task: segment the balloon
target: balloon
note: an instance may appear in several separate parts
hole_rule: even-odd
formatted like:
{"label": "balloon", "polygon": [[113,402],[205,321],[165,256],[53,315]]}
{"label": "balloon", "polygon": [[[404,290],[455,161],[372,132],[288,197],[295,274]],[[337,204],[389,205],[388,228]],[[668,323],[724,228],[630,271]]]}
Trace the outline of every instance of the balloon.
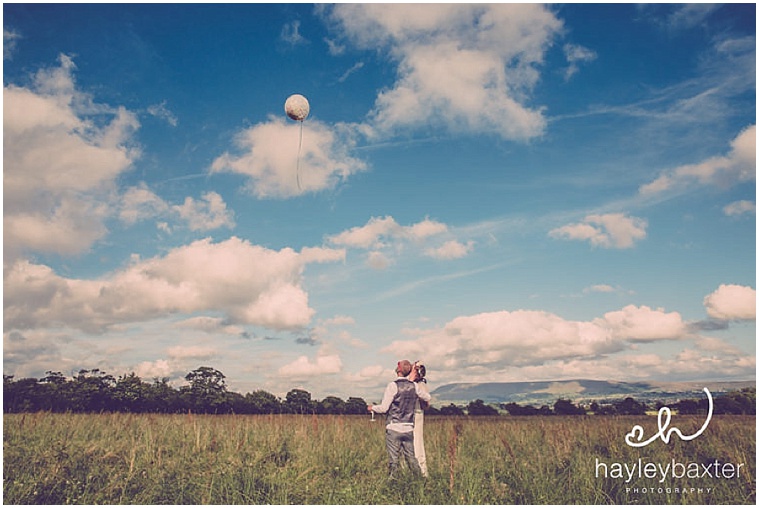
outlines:
{"label": "balloon", "polygon": [[310,107],[307,99],[302,95],[298,94],[294,94],[287,98],[285,105],[285,111],[288,117],[294,120],[302,122],[308,115],[310,111]]}

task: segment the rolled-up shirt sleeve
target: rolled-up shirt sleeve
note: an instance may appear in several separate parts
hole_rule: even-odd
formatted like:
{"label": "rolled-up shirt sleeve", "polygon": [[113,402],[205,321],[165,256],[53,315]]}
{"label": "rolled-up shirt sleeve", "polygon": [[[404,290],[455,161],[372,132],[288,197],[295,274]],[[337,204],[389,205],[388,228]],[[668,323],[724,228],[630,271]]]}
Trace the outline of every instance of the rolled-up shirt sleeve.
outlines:
{"label": "rolled-up shirt sleeve", "polygon": [[387,386],[383,396],[382,402],[378,405],[372,405],[372,411],[376,413],[386,413],[390,406],[397,391],[397,386],[394,382],[390,382]]}
{"label": "rolled-up shirt sleeve", "polygon": [[432,398],[424,382],[419,382],[415,384],[416,393],[419,398],[425,402],[429,402]]}

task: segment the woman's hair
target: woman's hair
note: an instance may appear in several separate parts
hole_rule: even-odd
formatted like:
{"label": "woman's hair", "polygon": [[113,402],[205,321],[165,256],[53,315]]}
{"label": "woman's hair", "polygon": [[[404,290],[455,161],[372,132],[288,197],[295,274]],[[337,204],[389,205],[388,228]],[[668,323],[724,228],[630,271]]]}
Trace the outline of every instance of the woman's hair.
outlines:
{"label": "woman's hair", "polygon": [[419,382],[421,381],[426,382],[425,375],[426,377],[426,370],[425,366],[417,361],[414,365],[414,369],[418,372],[419,378],[415,381]]}

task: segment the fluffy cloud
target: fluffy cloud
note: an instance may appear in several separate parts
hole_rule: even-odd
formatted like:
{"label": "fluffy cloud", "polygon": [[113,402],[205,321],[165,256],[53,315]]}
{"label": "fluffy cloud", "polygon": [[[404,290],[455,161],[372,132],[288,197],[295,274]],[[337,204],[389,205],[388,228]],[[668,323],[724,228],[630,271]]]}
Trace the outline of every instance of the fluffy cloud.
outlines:
{"label": "fluffy cloud", "polygon": [[746,200],[742,200],[740,201],[733,202],[727,205],[723,209],[723,213],[728,216],[738,216],[746,214],[755,214],[756,210],[756,206],[754,202]]}
{"label": "fluffy cloud", "polygon": [[[171,205],[165,201],[151,190],[142,182],[137,186],[128,188],[121,197],[119,205],[119,219],[127,225],[131,225],[142,220],[164,218],[185,222],[191,231],[207,231],[223,227],[234,228],[235,224],[233,212],[227,209],[226,203],[218,193],[211,191],[204,193],[199,200],[188,196],[182,205]],[[161,228],[168,232],[172,230],[166,222]]]}
{"label": "fluffy cloud", "polygon": [[415,340],[394,342],[385,349],[399,357],[410,358],[424,357],[427,362],[445,370],[486,367],[490,370],[543,364],[547,362],[577,358],[592,358],[622,351],[629,347],[629,343],[662,340],[679,340],[687,337],[687,328],[678,313],[633,306],[628,306],[621,310],[607,313],[602,317],[587,322],[566,320],[552,313],[526,310],[493,312],[455,318],[441,328],[428,330],[416,330],[408,332],[416,336]]}
{"label": "fluffy cloud", "polygon": [[191,359],[208,360],[218,356],[219,352],[215,348],[204,346],[183,346],[179,345],[168,348],[167,353],[170,358],[177,360]]}
{"label": "fluffy cloud", "polygon": [[714,10],[719,8],[719,5],[707,4],[689,4],[687,5],[677,6],[667,18],[666,23],[667,28],[676,30],[692,28],[702,23]]}
{"label": "fluffy cloud", "polygon": [[169,210],[169,205],[160,197],[153,192],[144,183],[137,186],[128,188],[121,197],[119,216],[120,220],[129,225],[147,219],[163,215]]}
{"label": "fluffy cloud", "polygon": [[302,271],[306,263],[334,261],[344,259],[344,252],[326,249],[312,249],[300,254],[288,248],[276,252],[233,237],[216,245],[206,238],[173,250],[164,256],[135,262],[126,268],[100,280],[67,279],[56,274],[47,266],[34,264],[28,261],[18,261],[7,270],[4,278],[6,330],[64,326],[97,333],[117,324],[144,321],[174,314],[210,311],[222,312],[231,324],[251,324],[276,329],[292,329],[307,325],[314,312],[308,305],[308,295],[301,286]]}
{"label": "fluffy cloud", "polygon": [[615,340],[635,342],[646,342],[662,340],[676,340],[684,337],[687,332],[687,328],[679,313],[675,312],[668,313],[659,309],[655,310],[645,306],[638,307],[629,305],[620,310],[606,313],[602,319],[595,320],[594,323],[610,331]]}
{"label": "fluffy cloud", "polygon": [[328,237],[328,241],[333,244],[356,248],[361,248],[365,249],[383,247],[382,239],[386,237],[400,236],[403,229],[392,217],[387,217],[377,218],[373,217],[363,226],[355,227],[335,235]]}
{"label": "fluffy cloud", "polygon": [[756,290],[750,287],[731,284],[723,284],[715,291],[704,298],[704,305],[709,316],[716,319],[728,321],[731,320],[756,320]]}
{"label": "fluffy cloud", "polygon": [[[28,88],[10,85],[4,87],[4,243],[7,258],[29,250],[67,254],[79,253],[86,250],[106,233],[104,221],[112,213],[110,205],[117,177],[130,168],[140,152],[131,145],[131,136],[139,126],[136,116],[123,108],[112,108],[93,102],[90,96],[77,90],[73,78],[75,66],[71,58],[60,55],[60,66],[39,71]],[[102,118],[110,119],[103,124]]]}
{"label": "fluffy cloud", "polygon": [[327,374],[338,374],[342,369],[342,362],[340,356],[336,354],[327,354],[320,352],[312,362],[307,356],[300,356],[294,361],[281,367],[277,372],[281,377],[299,380]]}
{"label": "fluffy cloud", "polygon": [[245,329],[242,326],[229,324],[228,320],[220,317],[200,316],[196,316],[179,322],[174,325],[178,328],[199,330],[204,332],[216,334],[220,333],[232,335],[246,335]]}
{"label": "fluffy cloud", "polygon": [[10,30],[4,27],[3,30],[3,60],[9,59],[8,60],[12,59],[13,54],[15,51],[18,40],[22,37],[19,33],[13,30]]}
{"label": "fluffy cloud", "polygon": [[594,292],[603,293],[611,293],[617,291],[616,287],[606,284],[596,284],[584,289],[583,292],[586,293],[596,293]]}
{"label": "fluffy cloud", "polygon": [[351,228],[338,234],[327,237],[329,243],[353,248],[371,250],[367,255],[367,265],[374,269],[381,270],[386,268],[394,262],[390,251],[399,252],[408,244],[421,249],[421,255],[443,260],[450,260],[465,257],[474,249],[474,241],[463,243],[455,239],[451,240],[448,225],[427,218],[417,223],[407,226],[403,226],[397,223],[393,217],[373,217],[364,225]]}
{"label": "fluffy cloud", "polygon": [[173,127],[177,126],[179,122],[175,114],[166,107],[166,101],[164,101],[159,104],[155,104],[148,107],[147,110],[148,114],[165,121]]}
{"label": "fluffy cloud", "polygon": [[597,58],[597,53],[585,47],[568,43],[563,46],[564,53],[569,65],[565,72],[565,79],[568,80],[579,71],[579,63],[590,62]]}
{"label": "fluffy cloud", "polygon": [[399,129],[433,125],[446,125],[449,129],[498,135],[506,139],[526,140],[541,134],[546,123],[541,111],[528,106],[528,94],[539,78],[537,68],[543,61],[544,53],[563,26],[551,11],[540,5],[404,4],[339,4],[328,10],[327,17],[345,38],[360,48],[385,50],[398,63],[398,77],[395,84],[379,93],[369,121],[378,135],[385,135]]}
{"label": "fluffy cloud", "polygon": [[372,217],[365,225],[352,228],[336,235],[330,236],[327,240],[332,244],[365,249],[384,247],[388,241],[395,239],[406,239],[414,241],[420,241],[447,231],[447,226],[439,222],[427,219],[410,226],[400,226],[392,216],[378,218]]}
{"label": "fluffy cloud", "polygon": [[653,181],[640,187],[639,192],[644,195],[650,195],[672,190],[680,190],[692,185],[711,185],[721,187],[727,187],[740,183],[756,180],[756,126],[752,125],[742,131],[731,143],[731,151],[725,156],[713,157],[698,163],[684,165],[663,173]]}
{"label": "fluffy cloud", "polygon": [[438,259],[456,259],[464,257],[474,248],[474,242],[470,241],[465,244],[455,240],[451,240],[438,247],[428,249],[424,252],[427,256]]}
{"label": "fluffy cloud", "polygon": [[270,117],[269,121],[255,125],[237,134],[235,143],[242,154],[237,155],[226,153],[214,160],[210,169],[212,173],[227,172],[241,174],[249,178],[248,188],[258,198],[286,198],[306,192],[314,192],[335,187],[341,181],[353,174],[365,170],[367,166],[363,161],[352,157],[348,153],[353,144],[351,129],[344,126],[329,126],[312,118],[303,124],[302,143],[299,161],[300,123],[286,122],[284,118]]}
{"label": "fluffy cloud", "polygon": [[633,247],[636,241],[643,240],[646,236],[647,223],[643,218],[631,217],[618,213],[613,214],[593,215],[586,216],[583,222],[563,226],[550,231],[549,235],[555,238],[562,238],[572,240],[587,240],[594,246],[606,248],[614,248],[623,249]]}
{"label": "fluffy cloud", "polygon": [[186,197],[183,205],[177,205],[173,207],[181,217],[187,221],[191,230],[196,231],[205,231],[222,227],[234,228],[234,224],[233,213],[226,209],[226,205],[221,196],[217,192],[210,191],[205,193],[198,202],[191,197]]}

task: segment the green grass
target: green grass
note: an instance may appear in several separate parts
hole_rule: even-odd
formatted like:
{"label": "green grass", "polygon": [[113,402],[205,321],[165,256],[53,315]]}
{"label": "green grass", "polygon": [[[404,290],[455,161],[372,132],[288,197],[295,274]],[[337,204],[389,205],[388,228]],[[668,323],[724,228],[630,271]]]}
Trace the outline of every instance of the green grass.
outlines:
{"label": "green grass", "polygon": [[[403,490],[388,481],[383,423],[359,416],[304,416],[290,415],[238,416],[106,414],[98,415],[34,413],[4,415],[4,504],[539,504],[756,504],[756,437],[754,417],[715,417],[702,437],[686,442],[675,438],[668,444],[658,441],[642,449],[626,446],[624,436],[636,422],[644,425],[651,436],[657,425],[653,417],[538,417],[460,418],[426,417],[425,438],[430,476],[426,481],[403,471]],[[630,481],[596,475],[596,462],[633,464],[640,458],[645,462],[707,463],[714,460],[744,464],[740,478],[686,478],[658,483],[658,479]],[[679,417],[677,423],[685,433],[700,426],[702,418]],[[655,492],[641,491],[654,486]]]}

